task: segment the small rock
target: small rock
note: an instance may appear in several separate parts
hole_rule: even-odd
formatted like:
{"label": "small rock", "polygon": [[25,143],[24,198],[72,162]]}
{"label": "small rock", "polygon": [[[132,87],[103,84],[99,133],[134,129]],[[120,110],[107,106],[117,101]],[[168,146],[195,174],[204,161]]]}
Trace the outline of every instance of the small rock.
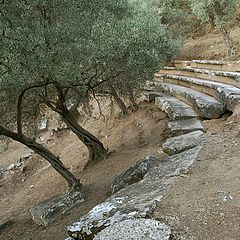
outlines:
{"label": "small rock", "polygon": [[9,171],[13,170],[16,166],[14,165],[16,164],[12,164],[6,169]]}
{"label": "small rock", "polygon": [[30,188],[34,188],[34,185],[31,185]]}
{"label": "small rock", "polygon": [[47,129],[48,125],[48,119],[44,118],[45,119],[41,119],[38,123],[38,130],[42,131]]}
{"label": "small rock", "polygon": [[233,200],[233,197],[230,195],[226,195],[228,196],[224,196],[223,201],[225,202]]}

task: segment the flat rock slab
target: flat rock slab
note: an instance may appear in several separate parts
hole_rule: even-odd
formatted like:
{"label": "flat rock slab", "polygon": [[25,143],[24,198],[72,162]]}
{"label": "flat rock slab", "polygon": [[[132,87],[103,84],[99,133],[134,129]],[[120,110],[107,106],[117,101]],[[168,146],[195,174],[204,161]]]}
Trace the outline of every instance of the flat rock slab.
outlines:
{"label": "flat rock slab", "polygon": [[112,193],[114,193],[125,187],[137,182],[143,179],[143,178],[149,169],[150,168],[153,166],[158,164],[159,162],[159,160],[154,157],[150,156],[148,156],[143,159],[138,161],[132,166],[123,173],[116,177],[115,178],[113,181],[112,186],[111,184]]}
{"label": "flat rock slab", "polygon": [[67,193],[60,196],[54,197],[50,199],[46,200],[42,202],[30,209],[30,212],[35,223],[39,225],[47,226],[55,220],[56,218],[65,213],[69,210],[76,205],[81,203],[84,202],[83,194],[80,192],[70,192],[72,193]]}
{"label": "flat rock slab", "polygon": [[176,136],[177,136],[191,132],[201,130],[199,131],[204,131],[204,129],[199,119],[195,118],[191,118],[193,119],[190,119],[174,121],[168,123],[168,127],[173,135]]}
{"label": "flat rock slab", "polygon": [[163,96],[155,98],[155,104],[162,110],[166,112],[171,120],[187,119],[196,117],[198,116],[196,112],[194,111],[192,107],[185,103],[181,101],[174,97],[164,94],[163,95]]}
{"label": "flat rock slab", "polygon": [[186,134],[175,137],[170,138],[162,145],[163,149],[163,151],[169,155],[173,155],[187,150],[195,147],[201,144],[201,137],[203,134],[203,132],[201,131],[195,131]]}
{"label": "flat rock slab", "polygon": [[94,236],[94,240],[128,240],[132,239],[137,240],[168,240],[170,239],[171,231],[169,226],[165,224],[161,224],[160,222],[154,220],[146,219],[129,219],[131,220],[126,220],[115,224],[112,226],[106,228],[102,231],[95,237]]}
{"label": "flat rock slab", "polygon": [[113,195],[104,202],[96,206],[87,214],[67,228],[70,238],[68,239],[74,239],[91,240],[101,231],[105,228],[119,222],[130,219],[145,218],[150,218],[152,215],[157,204],[163,196],[167,194],[175,182],[179,179],[179,175],[184,173],[192,164],[196,158],[201,148],[200,146],[173,156],[167,157],[165,161],[161,161],[158,165],[151,168],[142,180],[127,187],[119,191]]}
{"label": "flat rock slab", "polygon": [[201,92],[185,87],[178,85],[167,83],[162,83],[158,85],[157,89],[158,89],[177,98],[186,102],[190,104],[193,108],[201,117],[211,119],[215,118],[219,118],[223,113],[226,110],[223,104],[221,103],[216,99],[215,98]]}

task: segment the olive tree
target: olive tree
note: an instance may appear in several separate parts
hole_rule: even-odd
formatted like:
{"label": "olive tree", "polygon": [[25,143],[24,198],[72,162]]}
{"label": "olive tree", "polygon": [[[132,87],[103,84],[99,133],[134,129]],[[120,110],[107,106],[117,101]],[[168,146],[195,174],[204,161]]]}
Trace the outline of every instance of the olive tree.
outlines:
{"label": "olive tree", "polygon": [[153,7],[147,2],[129,1],[129,10],[125,12],[126,17],[121,15],[117,16],[111,13],[105,14],[103,12],[91,29],[95,37],[93,40],[99,44],[92,44],[97,47],[93,50],[92,55],[97,61],[102,62],[107,69],[110,78],[102,84],[98,86],[98,89],[94,89],[96,92],[107,93],[113,96],[124,114],[126,114],[127,111],[121,98],[129,97],[134,108],[137,108],[134,99],[134,93],[138,92],[145,86],[146,82],[153,80],[155,74],[158,69],[177,55],[181,44],[179,40],[173,39],[170,33],[161,22],[161,17],[158,13],[158,9]]}
{"label": "olive tree", "polygon": [[216,26],[217,26],[220,32],[222,33],[223,37],[228,49],[228,53],[230,56],[235,54],[235,50],[232,38],[230,36],[229,27],[229,23],[234,17],[236,8],[236,4],[240,1],[238,0],[189,0],[193,11],[202,22],[210,22]]}
{"label": "olive tree", "polygon": [[55,155],[34,140],[33,134],[36,122],[45,106],[58,113],[67,125],[87,147],[89,151],[90,162],[94,162],[107,156],[108,152],[97,138],[80,126],[69,110],[67,105],[73,93],[81,96],[79,103],[87,102],[96,91],[105,90],[110,90],[112,94],[121,95],[131,94],[145,84],[146,81],[152,79],[154,74],[160,65],[169,60],[178,52],[179,42],[171,39],[166,28],[161,25],[161,19],[155,10],[144,4],[140,5],[133,1],[123,0],[119,1],[105,0],[98,1],[56,0],[38,0],[34,1],[22,0],[9,0],[0,2],[0,33],[1,37],[0,72],[1,111],[0,120],[0,134],[11,138],[24,144],[45,158],[68,181],[70,189],[80,187],[79,181],[69,172]]}
{"label": "olive tree", "polygon": [[[59,100],[65,101],[65,99],[59,97],[59,89],[55,86],[64,86],[62,90],[66,96],[67,91],[75,85],[80,92],[86,92],[89,82],[92,78],[92,69],[95,65],[86,60],[85,43],[79,40],[89,35],[81,24],[88,24],[88,19],[80,14],[81,10],[78,1],[58,1],[54,0],[50,1],[13,1],[9,0],[1,3],[1,31],[2,35],[1,42],[1,63],[3,74],[1,77],[2,85],[11,99],[11,92],[22,97],[13,99],[12,109],[6,106],[7,111],[15,111],[15,105],[21,105],[21,101],[24,101],[26,95],[36,99],[35,104],[38,108],[44,103],[48,106],[53,106],[54,101],[59,106]],[[94,161],[107,155],[107,151],[99,140],[86,130],[81,127],[72,117],[67,108],[62,109],[62,111],[55,111],[61,115],[68,126],[76,133],[79,138],[87,147],[89,151],[89,159]],[[48,91],[48,99],[43,93],[43,88]],[[68,120],[72,118],[72,123]],[[31,118],[26,120],[30,122]],[[64,106],[65,102],[61,102]]]}

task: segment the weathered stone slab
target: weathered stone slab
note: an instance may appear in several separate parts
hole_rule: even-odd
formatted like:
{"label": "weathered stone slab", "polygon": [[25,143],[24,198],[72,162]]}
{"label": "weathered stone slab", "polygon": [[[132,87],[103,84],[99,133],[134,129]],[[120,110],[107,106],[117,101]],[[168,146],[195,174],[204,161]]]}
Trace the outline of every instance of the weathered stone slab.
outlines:
{"label": "weathered stone slab", "polygon": [[187,119],[183,120],[173,121],[168,123],[168,127],[173,135],[176,136],[177,136],[191,132],[201,130],[199,131],[204,131],[204,129],[199,119],[195,118],[191,118],[193,119]]}
{"label": "weathered stone slab", "polygon": [[170,138],[162,145],[163,149],[164,152],[170,155],[173,155],[187,150],[193,148],[197,146],[201,143],[201,135],[203,135],[203,132],[201,131],[195,131],[187,134],[182,135],[175,137]]}
{"label": "weathered stone slab", "polygon": [[162,83],[157,86],[157,89],[177,98],[192,106],[194,110],[198,113],[198,115],[204,118],[212,119],[215,118],[219,118],[223,113],[226,109],[225,109],[224,105],[217,100],[215,98],[201,92],[185,87],[173,84],[167,83]]}
{"label": "weathered stone slab", "polygon": [[196,117],[198,116],[196,112],[192,109],[192,107],[185,103],[181,101],[176,98],[169,96],[163,93],[161,97],[156,97],[155,100],[155,104],[162,110],[166,112],[171,120],[187,119]]}
{"label": "weathered stone slab", "polygon": [[131,220],[126,220],[115,224],[112,226],[106,228],[94,237],[94,240],[127,240],[131,239],[138,240],[166,240],[170,239],[171,231],[170,227],[167,225],[154,220],[146,219],[129,219]]}
{"label": "weathered stone slab", "polygon": [[81,203],[85,201],[81,192],[70,192],[59,196],[49,199],[42,202],[30,209],[30,212],[35,223],[39,225],[47,226],[55,220],[58,216],[63,214],[67,212],[69,210],[76,205]]}
{"label": "weathered stone slab", "polygon": [[123,173],[116,177],[115,178],[113,181],[112,186],[111,184],[112,193],[114,193],[125,187],[137,182],[143,179],[143,178],[149,169],[150,168],[159,163],[159,160],[154,157],[150,156],[148,156],[141,160],[140,160],[137,162]]}
{"label": "weathered stone slab", "polygon": [[181,68],[170,68],[166,67],[160,70],[159,73],[162,74],[170,74],[183,76],[188,77],[194,77],[202,79],[214,81],[229,84],[238,87],[240,87],[240,74],[239,72],[231,71],[225,71],[210,69],[195,68],[188,66],[187,67]]}
{"label": "weathered stone slab", "polygon": [[217,70],[232,71],[240,71],[240,61],[231,61],[207,60],[192,60],[191,64],[190,65],[195,68],[213,69]]}
{"label": "weathered stone slab", "polygon": [[91,240],[99,232],[105,228],[114,224],[128,219],[145,218],[151,217],[156,206],[157,202],[159,202],[164,195],[168,193],[169,190],[177,180],[179,175],[184,173],[189,166],[194,162],[201,147],[197,147],[182,153],[169,157],[164,161],[161,161],[157,166],[150,168],[148,172],[142,180],[119,191],[104,202],[96,206],[87,214],[67,228],[69,235],[73,239],[84,239]]}
{"label": "weathered stone slab", "polygon": [[229,111],[233,111],[235,105],[240,103],[240,88],[235,87],[231,85],[218,82],[210,81],[192,77],[188,77],[176,75],[160,74],[155,74],[156,79],[161,78],[161,82],[170,79],[172,82],[172,80],[178,84],[184,86],[188,86],[194,89],[195,87],[193,86],[198,86],[198,88],[201,88],[201,92],[203,92],[211,95],[216,96],[221,103],[226,106],[226,107]]}

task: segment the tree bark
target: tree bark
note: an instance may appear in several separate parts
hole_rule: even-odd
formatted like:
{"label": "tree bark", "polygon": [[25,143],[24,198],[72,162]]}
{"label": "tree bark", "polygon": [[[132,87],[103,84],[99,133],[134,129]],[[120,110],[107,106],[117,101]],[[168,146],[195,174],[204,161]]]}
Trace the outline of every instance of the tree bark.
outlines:
{"label": "tree bark", "polygon": [[116,91],[112,85],[110,85],[110,88],[111,94],[114,98],[114,99],[116,102],[121,111],[121,113],[124,115],[122,116],[127,116],[128,113],[127,108],[123,101],[121,100]]}
{"label": "tree bark", "polygon": [[138,108],[137,103],[136,103],[134,95],[132,89],[130,89],[129,92],[129,96],[131,104],[131,108],[132,112],[136,112]]}
{"label": "tree bark", "polygon": [[44,147],[40,144],[33,140],[25,136],[21,133],[21,137],[16,133],[8,130],[0,126],[0,135],[3,135],[8,137],[18,142],[19,142],[33,150],[33,151],[41,156],[50,163],[53,168],[67,181],[69,188],[70,191],[74,191],[79,190],[83,187],[82,186],[79,179],[76,178],[64,165],[59,159],[59,157],[55,156],[52,152]]}
{"label": "tree bark", "polygon": [[101,141],[99,140],[93,135],[79,125],[71,113],[65,108],[65,109],[60,112],[59,113],[66,124],[77,136],[85,145],[88,149],[89,155],[89,160],[87,165],[94,163],[105,158],[108,154],[108,150],[104,148],[104,147]]}

